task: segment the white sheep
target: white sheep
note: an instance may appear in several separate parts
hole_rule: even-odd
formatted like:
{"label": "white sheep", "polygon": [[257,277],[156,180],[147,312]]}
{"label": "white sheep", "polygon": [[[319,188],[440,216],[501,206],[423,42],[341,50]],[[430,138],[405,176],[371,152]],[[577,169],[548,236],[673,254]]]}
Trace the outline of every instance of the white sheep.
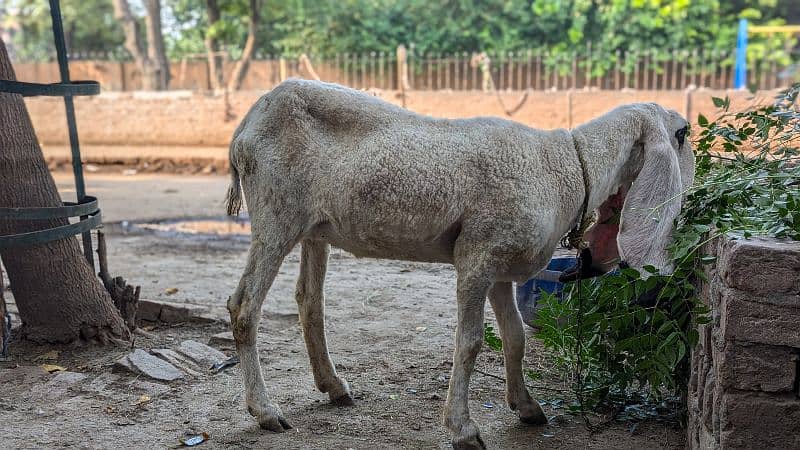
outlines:
{"label": "white sheep", "polygon": [[252,242],[245,271],[228,304],[237,350],[241,359],[248,410],[263,428],[278,432],[290,427],[279,407],[269,400],[255,346],[261,306],[285,256],[300,242],[302,251],[296,299],[316,386],[338,405],[350,405],[354,401],[347,382],[337,374],[325,343],[323,286],[331,244],[358,256],[454,264],[457,274],[457,327],[452,371],[443,422],[451,430],[455,448],[485,448],[468,408],[468,385],[476,357],[482,345],[485,301],[487,294],[496,315],[504,345],[507,403],[525,423],[542,424],[548,421],[538,403],[529,394],[523,381],[522,362],[525,342],[522,322],[513,298],[512,281],[524,282],[545,267],[560,240],[581,218],[583,209],[594,210],[618,191],[628,189],[618,236],[619,255],[633,268],[651,265],[669,272],[668,244],[674,219],[680,208],[683,190],[691,184],[695,161],[690,145],[682,145],[687,125],[686,119],[655,104],[631,104],[616,109],[573,130],[536,130],[510,121],[487,117],[451,120],[421,116],[356,90],[317,81],[288,80],[258,100],[235,131],[230,148],[232,183],[228,196],[228,214],[238,214],[243,189],[252,223]]}

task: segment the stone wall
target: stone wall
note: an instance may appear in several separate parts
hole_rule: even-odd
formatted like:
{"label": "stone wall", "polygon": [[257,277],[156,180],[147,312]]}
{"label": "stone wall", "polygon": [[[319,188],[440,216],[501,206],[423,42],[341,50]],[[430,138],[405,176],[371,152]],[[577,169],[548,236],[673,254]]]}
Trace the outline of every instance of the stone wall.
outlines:
{"label": "stone wall", "polygon": [[712,322],[700,327],[700,342],[692,354],[688,406],[689,410],[688,445],[689,449],[800,449],[800,395],[797,390],[800,379],[800,242],[755,238],[748,240],[719,239],[710,245],[710,252],[717,256],[716,266],[707,271],[709,282],[703,285],[702,296],[712,310]]}

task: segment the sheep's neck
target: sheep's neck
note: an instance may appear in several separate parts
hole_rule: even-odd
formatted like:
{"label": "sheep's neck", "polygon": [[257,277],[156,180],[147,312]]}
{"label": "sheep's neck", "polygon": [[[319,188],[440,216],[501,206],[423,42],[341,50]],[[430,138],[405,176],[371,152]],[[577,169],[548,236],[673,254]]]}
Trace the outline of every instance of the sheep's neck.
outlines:
{"label": "sheep's neck", "polygon": [[588,190],[587,210],[591,211],[597,208],[607,199],[618,192],[620,186],[630,181],[626,179],[627,167],[631,159],[631,152],[640,130],[631,130],[632,123],[613,120],[601,121],[595,120],[572,129],[572,134],[577,151],[581,152],[584,169],[585,185]]}

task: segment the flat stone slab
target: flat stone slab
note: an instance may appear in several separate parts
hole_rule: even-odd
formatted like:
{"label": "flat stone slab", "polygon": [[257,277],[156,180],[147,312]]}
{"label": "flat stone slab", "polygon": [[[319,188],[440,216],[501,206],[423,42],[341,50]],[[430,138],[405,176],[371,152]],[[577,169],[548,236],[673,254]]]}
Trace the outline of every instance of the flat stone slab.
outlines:
{"label": "flat stone slab", "polygon": [[136,373],[139,373],[153,379],[163,381],[172,381],[184,378],[184,373],[173,365],[141,349],[135,349],[134,351],[117,361],[118,365]]}
{"label": "flat stone slab", "polygon": [[186,356],[200,365],[205,369],[208,369],[216,363],[226,360],[228,357],[222,352],[214,348],[200,342],[192,340],[185,340],[179,345],[178,352]]}
{"label": "flat stone slab", "polygon": [[198,366],[192,361],[186,357],[170,349],[152,349],[151,353],[179,368],[186,373],[191,376],[197,377],[201,375],[197,370]]}

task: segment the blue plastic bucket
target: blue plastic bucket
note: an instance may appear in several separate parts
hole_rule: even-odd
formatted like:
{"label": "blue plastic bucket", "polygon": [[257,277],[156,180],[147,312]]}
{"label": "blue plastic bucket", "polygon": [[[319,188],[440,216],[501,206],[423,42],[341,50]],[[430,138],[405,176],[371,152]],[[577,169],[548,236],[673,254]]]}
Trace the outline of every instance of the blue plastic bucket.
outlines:
{"label": "blue plastic bucket", "polygon": [[562,272],[576,265],[577,261],[576,257],[561,257],[551,259],[547,267],[538,274],[537,277],[529,280],[523,284],[518,284],[516,288],[516,301],[523,320],[527,325],[532,325],[537,316],[537,309],[542,306],[537,304],[542,291],[553,294],[560,298],[562,297],[564,284],[559,282],[558,279]]}

